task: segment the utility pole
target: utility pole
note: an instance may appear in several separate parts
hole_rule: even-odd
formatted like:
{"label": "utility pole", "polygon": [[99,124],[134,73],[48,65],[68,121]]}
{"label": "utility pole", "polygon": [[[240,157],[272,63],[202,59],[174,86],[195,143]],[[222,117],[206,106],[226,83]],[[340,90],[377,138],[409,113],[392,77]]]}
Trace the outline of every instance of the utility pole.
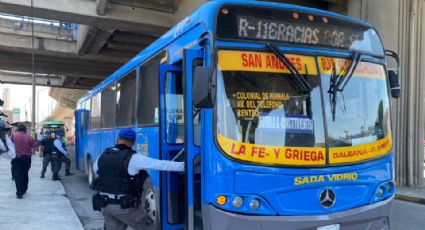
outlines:
{"label": "utility pole", "polygon": [[35,67],[35,63],[34,44],[34,5],[33,0],[31,0],[31,23],[32,43],[32,105],[31,124],[31,130],[35,132],[36,132],[35,127],[36,107],[36,82]]}

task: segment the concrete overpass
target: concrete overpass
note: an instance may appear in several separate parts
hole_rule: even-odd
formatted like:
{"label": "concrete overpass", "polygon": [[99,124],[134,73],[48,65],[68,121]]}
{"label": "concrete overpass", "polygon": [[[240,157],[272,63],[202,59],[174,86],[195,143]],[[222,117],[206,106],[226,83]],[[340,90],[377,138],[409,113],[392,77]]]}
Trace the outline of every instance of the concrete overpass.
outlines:
{"label": "concrete overpass", "polygon": [[[35,70],[37,74],[37,84],[79,89],[90,89],[101,81],[121,65],[146,47],[206,0],[96,0],[34,0],[34,17],[42,19],[55,20],[50,23],[36,23],[34,27],[35,43]],[[31,84],[32,69],[31,60],[32,43],[30,20],[24,16],[20,22],[14,19],[0,17],[0,83]],[[13,15],[30,16],[31,12],[30,0],[0,0],[0,13],[5,13]],[[282,2],[300,4],[308,6],[342,12],[346,7],[345,0],[318,1],[314,0],[303,1],[289,0],[278,0]],[[67,27],[59,26],[57,22],[66,22],[76,26]]]}

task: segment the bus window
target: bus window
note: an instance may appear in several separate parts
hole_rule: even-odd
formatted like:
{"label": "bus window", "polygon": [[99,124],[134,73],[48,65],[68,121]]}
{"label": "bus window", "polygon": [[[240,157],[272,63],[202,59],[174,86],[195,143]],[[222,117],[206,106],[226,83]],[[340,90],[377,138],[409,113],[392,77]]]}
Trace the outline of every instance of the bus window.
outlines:
{"label": "bus window", "polygon": [[140,125],[157,125],[159,122],[159,65],[162,55],[158,55],[142,65],[141,68],[139,86],[139,99],[137,115],[138,123]]}
{"label": "bus window", "polygon": [[166,128],[167,142],[170,144],[180,144],[184,142],[184,107],[182,79],[181,73],[173,73],[169,72],[166,77],[165,86],[165,92],[166,114]]}
{"label": "bus window", "polygon": [[91,100],[89,97],[84,103],[84,107],[83,108],[89,111],[90,111],[91,107]]}
{"label": "bus window", "polygon": [[80,109],[85,109],[85,105],[87,102],[87,100],[85,100],[81,102],[80,105]]}
{"label": "bus window", "polygon": [[133,126],[135,121],[134,117],[135,111],[136,86],[136,80],[137,72],[134,70],[119,80],[116,86],[117,87],[116,100],[116,126],[118,127]]}
{"label": "bus window", "polygon": [[99,129],[101,126],[101,103],[101,94],[99,93],[94,96],[93,97],[91,101],[92,102],[91,107],[90,125],[90,129],[92,130]]}
{"label": "bus window", "polygon": [[113,128],[115,123],[115,107],[113,103],[112,103],[115,99],[115,94],[116,86],[117,85],[113,84],[104,89],[102,92],[102,96],[103,100],[101,100],[101,109],[103,116],[101,116],[102,126],[104,128]]}
{"label": "bus window", "polygon": [[[200,138],[200,126],[201,116],[200,109],[193,107],[193,139],[194,145],[199,146],[200,146],[201,141]],[[202,66],[203,64],[203,59],[194,59],[193,63],[192,67],[193,65],[192,71],[194,70],[196,66]]]}

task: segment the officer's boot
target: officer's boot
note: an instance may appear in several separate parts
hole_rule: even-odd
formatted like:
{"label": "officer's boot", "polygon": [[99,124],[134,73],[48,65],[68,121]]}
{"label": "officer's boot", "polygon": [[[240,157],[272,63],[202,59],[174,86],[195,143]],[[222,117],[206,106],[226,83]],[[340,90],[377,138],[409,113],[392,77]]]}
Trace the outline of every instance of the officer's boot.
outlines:
{"label": "officer's boot", "polygon": [[65,176],[70,176],[75,175],[69,171],[66,171],[65,174]]}
{"label": "officer's boot", "polygon": [[52,178],[52,180],[60,180],[60,178],[57,172],[54,172]]}

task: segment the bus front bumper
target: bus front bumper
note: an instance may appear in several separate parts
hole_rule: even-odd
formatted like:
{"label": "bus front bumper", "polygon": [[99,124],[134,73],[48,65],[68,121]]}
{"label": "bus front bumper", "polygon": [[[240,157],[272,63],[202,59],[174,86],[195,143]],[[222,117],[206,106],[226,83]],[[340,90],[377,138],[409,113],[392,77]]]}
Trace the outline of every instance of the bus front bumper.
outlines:
{"label": "bus front bumper", "polygon": [[391,212],[394,196],[386,200],[349,210],[323,215],[301,216],[264,216],[244,215],[228,212],[218,209],[212,205],[204,206],[203,210],[204,218],[206,217],[204,229],[213,230],[233,230],[237,229],[246,230],[290,230],[299,229],[306,230],[308,229],[315,230],[321,227],[335,224],[339,224],[341,230],[358,230],[362,229],[373,230],[386,230],[390,229],[389,217]]}

